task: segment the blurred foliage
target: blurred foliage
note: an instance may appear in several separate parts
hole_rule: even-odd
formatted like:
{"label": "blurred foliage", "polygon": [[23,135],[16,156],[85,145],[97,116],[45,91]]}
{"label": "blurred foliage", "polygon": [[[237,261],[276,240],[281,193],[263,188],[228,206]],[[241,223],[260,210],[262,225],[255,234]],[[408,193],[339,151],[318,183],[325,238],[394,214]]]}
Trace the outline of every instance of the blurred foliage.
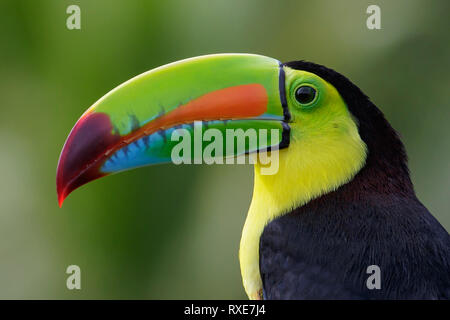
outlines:
{"label": "blurred foliage", "polygon": [[[55,174],[59,153],[72,126],[84,110],[109,90],[133,76],[160,65],[180,59],[209,53],[232,52],[260,53],[284,61],[304,59],[327,65],[346,75],[362,88],[383,111],[394,127],[401,133],[410,157],[410,168],[418,196],[448,230],[450,226],[450,166],[449,130],[450,72],[449,1],[286,1],[256,0],[124,1],[31,0],[27,1],[2,1],[0,5],[0,100],[0,258],[0,298],[218,298],[246,298],[241,283],[238,259],[240,234],[252,194],[252,168],[248,166],[179,166],[169,165],[143,168],[99,180],[73,193],[59,210],[56,199]],[[66,290],[66,266],[78,264],[82,271],[82,291]],[[366,29],[366,9],[370,3],[381,6],[382,30]],[[66,25],[66,7],[75,3],[81,7],[81,30],[67,30]]]}

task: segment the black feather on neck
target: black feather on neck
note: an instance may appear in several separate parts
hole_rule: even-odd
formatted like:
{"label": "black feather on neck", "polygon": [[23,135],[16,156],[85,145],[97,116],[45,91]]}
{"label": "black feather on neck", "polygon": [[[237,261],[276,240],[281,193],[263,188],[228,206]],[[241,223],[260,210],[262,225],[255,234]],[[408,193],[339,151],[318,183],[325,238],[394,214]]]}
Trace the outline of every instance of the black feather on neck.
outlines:
{"label": "black feather on neck", "polygon": [[[285,66],[314,73],[330,83],[338,90],[358,124],[359,134],[368,147],[368,155],[365,166],[356,175],[353,180],[272,221],[266,226],[260,239],[260,269],[265,296],[271,299],[448,299],[450,295],[450,238],[447,232],[419,201],[416,197],[409,176],[405,151],[403,145],[394,129],[388,123],[381,112],[360,89],[343,76],[325,67],[307,62],[287,62]],[[366,270],[369,265],[378,265],[382,273],[381,290],[369,290],[366,284],[368,276]]]}

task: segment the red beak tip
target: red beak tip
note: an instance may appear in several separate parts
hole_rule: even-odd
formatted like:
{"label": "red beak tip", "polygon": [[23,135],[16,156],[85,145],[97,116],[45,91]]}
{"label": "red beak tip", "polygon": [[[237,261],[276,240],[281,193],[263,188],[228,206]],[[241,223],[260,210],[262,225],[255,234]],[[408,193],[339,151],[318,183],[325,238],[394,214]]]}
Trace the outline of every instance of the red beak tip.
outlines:
{"label": "red beak tip", "polygon": [[61,208],[66,197],[66,195],[62,192],[57,192],[58,204],[60,208]]}

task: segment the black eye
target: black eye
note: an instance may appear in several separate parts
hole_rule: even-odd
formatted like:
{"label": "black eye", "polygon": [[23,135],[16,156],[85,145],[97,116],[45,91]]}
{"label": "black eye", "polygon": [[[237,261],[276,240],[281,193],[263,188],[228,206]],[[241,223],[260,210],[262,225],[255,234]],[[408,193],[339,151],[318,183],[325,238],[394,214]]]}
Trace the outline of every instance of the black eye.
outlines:
{"label": "black eye", "polygon": [[316,91],[313,87],[309,86],[302,86],[297,89],[295,93],[295,97],[298,102],[302,104],[308,104],[312,102],[315,99],[316,95]]}

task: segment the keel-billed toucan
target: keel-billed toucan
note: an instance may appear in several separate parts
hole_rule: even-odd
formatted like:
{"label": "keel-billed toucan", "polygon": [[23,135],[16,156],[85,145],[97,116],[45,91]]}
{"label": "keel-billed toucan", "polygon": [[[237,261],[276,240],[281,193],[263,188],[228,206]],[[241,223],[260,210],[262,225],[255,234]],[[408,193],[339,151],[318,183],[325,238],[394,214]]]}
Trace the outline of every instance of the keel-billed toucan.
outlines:
{"label": "keel-billed toucan", "polygon": [[[347,78],[332,70],[313,63],[301,61],[285,63],[264,56],[245,54],[219,54],[198,57],[169,64],[144,73],[122,84],[105,95],[86,111],[75,125],[66,141],[59,159],[56,178],[58,198],[60,205],[70,192],[88,182],[112,173],[140,166],[171,161],[171,153],[177,142],[170,138],[175,130],[182,129],[188,133],[195,130],[194,122],[198,121],[222,134],[228,129],[270,129],[274,134],[256,147],[246,143],[244,153],[250,154],[279,152],[279,165],[275,174],[260,174],[266,164],[256,162],[253,197],[242,234],[239,255],[244,288],[251,299],[367,299],[450,298],[450,238],[448,233],[417,199],[409,175],[403,144],[380,110]],[[380,273],[378,287],[368,286],[369,266],[377,266]],[[231,152],[218,150],[214,156],[237,156],[239,152],[233,148]],[[192,152],[192,158],[203,155]]]}

